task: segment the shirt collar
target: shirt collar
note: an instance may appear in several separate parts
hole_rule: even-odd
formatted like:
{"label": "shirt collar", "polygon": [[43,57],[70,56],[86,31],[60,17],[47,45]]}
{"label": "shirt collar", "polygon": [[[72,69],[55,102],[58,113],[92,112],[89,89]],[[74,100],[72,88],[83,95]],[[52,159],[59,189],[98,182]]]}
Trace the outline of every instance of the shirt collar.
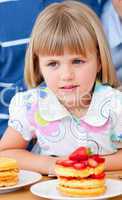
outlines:
{"label": "shirt collar", "polygon": [[[111,87],[100,84],[102,83],[97,82],[95,85],[95,86],[91,102],[88,110],[86,114],[82,119],[83,120],[87,123],[94,126],[100,126],[104,124],[105,124],[109,117],[108,103],[110,103],[110,96],[111,91],[110,89]],[[41,116],[44,120],[49,121],[53,121],[61,119],[66,117],[71,116],[71,115],[64,106],[60,103],[55,95],[50,89],[45,86],[46,87],[40,87],[40,92],[39,111]],[[106,89],[108,90],[107,95],[106,94]]]}
{"label": "shirt collar", "polygon": [[105,30],[105,31],[107,34],[108,40],[111,48],[113,48],[117,46],[122,43],[122,24],[120,20],[119,16],[116,11],[113,5],[111,0],[109,1],[107,2],[109,3],[106,3],[103,13],[103,15],[102,19]]}
{"label": "shirt collar", "polygon": [[111,87],[107,85],[103,85],[99,82],[97,82],[95,86],[94,92],[92,98],[90,105],[86,114],[82,119],[87,123],[94,126],[101,126],[105,124],[108,120],[110,116],[110,110],[111,97],[113,93],[112,94],[112,89]]}
{"label": "shirt collar", "polygon": [[40,114],[42,117],[43,118],[48,121],[53,121],[61,119],[71,114],[66,110],[66,109],[59,101],[53,92],[46,86],[42,87],[41,85],[40,89],[40,93],[39,110]]}

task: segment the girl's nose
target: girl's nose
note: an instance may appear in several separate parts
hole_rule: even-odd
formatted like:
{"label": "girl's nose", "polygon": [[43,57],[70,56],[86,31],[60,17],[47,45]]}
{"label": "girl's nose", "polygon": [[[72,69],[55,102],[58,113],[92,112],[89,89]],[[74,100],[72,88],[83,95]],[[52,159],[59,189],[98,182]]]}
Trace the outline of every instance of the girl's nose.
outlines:
{"label": "girl's nose", "polygon": [[64,81],[66,81],[73,80],[74,76],[74,71],[71,66],[64,65],[66,66],[62,67],[61,71],[60,72],[60,78]]}

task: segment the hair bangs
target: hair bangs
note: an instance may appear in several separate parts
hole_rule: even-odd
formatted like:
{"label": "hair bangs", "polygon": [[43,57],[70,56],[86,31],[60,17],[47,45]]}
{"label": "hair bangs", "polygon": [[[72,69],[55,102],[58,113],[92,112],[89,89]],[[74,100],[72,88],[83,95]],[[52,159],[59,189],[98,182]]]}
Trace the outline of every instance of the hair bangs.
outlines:
{"label": "hair bangs", "polygon": [[95,39],[95,34],[93,33],[91,37],[91,32],[90,32],[88,27],[84,27],[84,24],[80,23],[76,25],[75,19],[72,19],[71,16],[65,15],[59,16],[56,17],[58,18],[52,19],[52,23],[48,22],[46,26],[45,24],[45,30],[47,31],[41,31],[43,32],[37,35],[37,39],[35,40],[35,44],[34,46],[36,47],[35,51],[37,55],[63,55],[66,50],[70,53],[74,54],[78,54],[83,56],[85,57],[97,50],[97,39],[96,41],[96,45],[93,39],[93,36]]}

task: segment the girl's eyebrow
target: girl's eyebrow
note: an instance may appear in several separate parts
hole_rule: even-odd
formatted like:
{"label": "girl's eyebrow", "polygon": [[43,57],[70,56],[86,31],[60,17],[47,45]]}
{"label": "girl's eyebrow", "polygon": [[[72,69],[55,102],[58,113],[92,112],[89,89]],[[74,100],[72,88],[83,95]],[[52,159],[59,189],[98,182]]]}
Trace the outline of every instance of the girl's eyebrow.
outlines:
{"label": "girl's eyebrow", "polygon": [[59,62],[59,60],[54,58],[54,59],[47,60],[47,62],[55,62],[53,61],[58,62]]}
{"label": "girl's eyebrow", "polygon": [[86,59],[87,57],[83,55],[75,55],[71,57],[68,58],[73,59]]}
{"label": "girl's eyebrow", "polygon": [[[71,55],[73,56],[69,56],[68,59],[83,58],[85,57],[81,55]],[[63,56],[60,56],[57,58],[58,57],[54,58],[56,57],[49,58],[48,62],[49,61],[56,60],[61,60],[59,59],[63,58]]]}
{"label": "girl's eyebrow", "polygon": [[[59,61],[64,58],[63,57],[62,55],[60,56],[58,56],[54,57],[56,56],[48,57],[46,61],[47,62],[55,62],[53,61],[57,62],[61,62]],[[73,61],[71,60],[78,59],[86,59],[88,58],[82,55],[70,55],[72,56],[68,56],[67,59]]]}
{"label": "girl's eyebrow", "polygon": [[77,59],[82,60],[87,60],[89,58],[82,56],[78,55],[80,56],[75,56],[69,59],[72,61],[76,59],[77,61]]}

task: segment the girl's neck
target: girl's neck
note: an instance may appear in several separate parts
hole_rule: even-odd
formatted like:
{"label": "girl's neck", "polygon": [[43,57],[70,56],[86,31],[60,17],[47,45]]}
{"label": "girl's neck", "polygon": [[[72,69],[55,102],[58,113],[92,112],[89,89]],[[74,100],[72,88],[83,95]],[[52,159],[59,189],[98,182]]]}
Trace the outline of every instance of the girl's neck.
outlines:
{"label": "girl's neck", "polygon": [[83,99],[74,98],[78,101],[73,101],[72,98],[67,100],[66,98],[64,102],[62,99],[59,99],[59,100],[63,105],[69,112],[77,117],[79,117],[79,118],[84,116],[87,112],[88,109],[91,102],[92,96],[91,92],[90,94],[85,95],[81,98]]}
{"label": "girl's neck", "polygon": [[79,118],[83,117],[87,112],[88,108],[69,108],[69,110],[68,108],[69,112]]}
{"label": "girl's neck", "polygon": [[91,99],[90,99],[84,102],[82,102],[82,106],[78,106],[72,107],[67,108],[69,112],[79,118],[83,117],[83,115],[84,117],[87,112],[91,101]]}

